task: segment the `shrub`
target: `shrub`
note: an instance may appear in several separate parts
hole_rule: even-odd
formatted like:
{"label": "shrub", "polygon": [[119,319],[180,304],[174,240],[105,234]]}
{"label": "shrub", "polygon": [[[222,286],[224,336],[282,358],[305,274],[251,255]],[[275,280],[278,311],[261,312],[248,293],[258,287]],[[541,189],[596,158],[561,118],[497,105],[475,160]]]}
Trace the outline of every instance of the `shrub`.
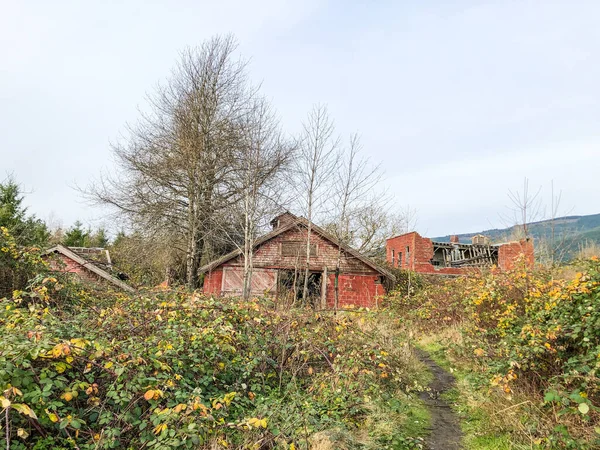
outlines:
{"label": "shrub", "polygon": [[309,310],[278,311],[269,300],[214,299],[181,291],[150,291],[138,296],[110,293],[96,300],[84,289],[67,306],[33,303],[26,306],[18,298],[0,300],[0,386],[4,412],[9,415],[11,448],[188,448],[290,448],[304,444],[316,432],[331,429],[350,437],[368,418],[370,405],[376,401],[385,412],[392,394],[408,380],[403,353],[372,325],[376,317],[365,312],[353,320],[348,316],[327,317]]}
{"label": "shrub", "polygon": [[543,422],[553,424],[549,427],[533,423],[527,433],[535,437],[534,441],[554,448],[580,448],[592,445],[600,445],[600,407],[600,380],[597,373],[600,368],[600,263],[597,257],[578,262],[579,271],[570,279],[560,279],[553,270],[538,267],[532,271],[521,264],[512,271],[501,272],[496,269],[473,273],[469,276],[429,283],[409,299],[403,296],[394,297],[395,306],[402,314],[413,318],[422,330],[441,330],[452,324],[460,324],[463,336],[461,348],[455,348],[455,354],[466,356],[476,365],[486,371],[491,385],[510,397],[516,391],[533,393],[533,402],[545,415]]}

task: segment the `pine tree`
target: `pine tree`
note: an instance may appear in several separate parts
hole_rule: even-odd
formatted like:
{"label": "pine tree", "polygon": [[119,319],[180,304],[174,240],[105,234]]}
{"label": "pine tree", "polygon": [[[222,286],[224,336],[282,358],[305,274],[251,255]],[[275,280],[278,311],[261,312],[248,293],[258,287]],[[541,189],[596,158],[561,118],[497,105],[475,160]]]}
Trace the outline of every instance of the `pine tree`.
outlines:
{"label": "pine tree", "polygon": [[109,244],[109,239],[107,235],[106,230],[101,226],[94,234],[90,236],[89,241],[89,245],[92,247],[106,248]]}
{"label": "pine tree", "polygon": [[8,229],[19,245],[28,246],[43,246],[47,244],[50,234],[46,225],[43,221],[27,214],[27,208],[23,206],[23,197],[20,186],[12,178],[8,178],[5,182],[0,183],[0,226]]}
{"label": "pine tree", "polygon": [[64,237],[63,244],[70,247],[86,247],[89,241],[90,235],[90,231],[83,228],[83,224],[79,221],[76,221],[74,225],[66,232]]}

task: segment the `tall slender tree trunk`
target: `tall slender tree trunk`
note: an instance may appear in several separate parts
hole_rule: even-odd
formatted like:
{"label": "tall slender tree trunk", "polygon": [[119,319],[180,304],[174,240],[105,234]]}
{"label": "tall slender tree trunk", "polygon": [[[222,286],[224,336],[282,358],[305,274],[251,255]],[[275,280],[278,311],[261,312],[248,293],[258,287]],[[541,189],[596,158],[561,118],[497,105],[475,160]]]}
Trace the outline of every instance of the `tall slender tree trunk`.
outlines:
{"label": "tall slender tree trunk", "polygon": [[[307,233],[306,248],[306,262],[304,278],[303,290],[303,294],[302,298],[304,303],[308,298],[308,288],[310,269],[310,256],[311,234],[312,228],[311,219],[309,218],[308,221]],[[309,213],[309,217],[312,216]]]}
{"label": "tall slender tree trunk", "polygon": [[253,229],[254,225],[250,216],[251,211],[249,195],[247,195],[245,199],[244,238],[244,263],[243,290],[242,294],[244,299],[246,300],[250,299],[252,288],[253,258]]}
{"label": "tall slender tree trunk", "polygon": [[200,264],[204,247],[202,239],[199,232],[192,232],[188,243],[186,263],[186,284],[189,289],[198,289],[198,271],[200,267]]}

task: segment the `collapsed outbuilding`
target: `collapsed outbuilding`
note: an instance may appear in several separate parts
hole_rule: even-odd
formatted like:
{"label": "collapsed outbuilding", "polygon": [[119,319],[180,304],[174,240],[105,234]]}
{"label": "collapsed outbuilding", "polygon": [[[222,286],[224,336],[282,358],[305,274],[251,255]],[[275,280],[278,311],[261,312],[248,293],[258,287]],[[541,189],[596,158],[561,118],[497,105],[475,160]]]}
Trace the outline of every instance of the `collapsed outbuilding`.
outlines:
{"label": "collapsed outbuilding", "polygon": [[82,280],[90,282],[109,283],[117,287],[122,290],[133,293],[135,289],[111,274],[112,264],[108,250],[101,248],[69,247],[59,244],[43,252],[43,258],[48,261],[51,269],[60,272],[74,274]]}
{"label": "collapsed outbuilding", "polygon": [[455,275],[460,275],[466,273],[468,269],[496,266],[503,270],[509,270],[513,268],[518,260],[522,259],[527,266],[534,266],[534,247],[531,239],[524,239],[517,241],[495,244],[491,244],[488,237],[481,235],[474,236],[471,243],[463,243],[459,242],[458,236],[452,236],[449,242],[436,242],[421,236],[415,231],[390,238],[386,242],[386,260],[391,266],[415,271],[421,273]]}
{"label": "collapsed outbuilding", "polygon": [[[333,236],[318,226],[311,223],[309,270],[309,294],[313,303],[323,308],[334,307],[337,292],[337,307],[353,306],[370,307],[377,305],[378,298],[385,294],[384,282],[385,278],[393,280],[393,275],[360,253],[339,241]],[[273,230],[255,241],[253,248],[253,268],[251,280],[251,294],[256,295],[266,295],[278,298],[298,298],[302,293],[306,263],[308,224],[307,219],[289,213],[285,213],[276,217],[271,223]],[[238,296],[242,295],[244,274],[244,257],[241,250],[236,250],[208,264],[199,270],[204,274],[204,293],[215,295]]]}

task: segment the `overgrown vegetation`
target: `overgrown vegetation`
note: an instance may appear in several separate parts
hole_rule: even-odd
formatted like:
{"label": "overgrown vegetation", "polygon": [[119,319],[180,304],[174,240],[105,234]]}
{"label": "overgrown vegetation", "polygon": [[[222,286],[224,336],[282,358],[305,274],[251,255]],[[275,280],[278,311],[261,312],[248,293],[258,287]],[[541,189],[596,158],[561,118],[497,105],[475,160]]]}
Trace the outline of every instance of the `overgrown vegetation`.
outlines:
{"label": "overgrown vegetation", "polygon": [[[496,270],[481,273],[475,272],[470,276],[427,283],[422,289],[409,297],[402,292],[391,299],[399,314],[410,319],[411,332],[420,330],[427,338],[420,340],[431,350],[443,350],[450,358],[449,363],[463,372],[463,393],[471,398],[471,403],[458,401],[471,417],[484,414],[476,434],[502,435],[508,433],[511,442],[550,448],[592,448],[600,445],[600,385],[598,375],[600,364],[600,261],[595,257],[559,270],[540,268],[531,271],[522,266],[512,271],[502,273]],[[476,402],[468,392],[474,389],[481,393]]]}
{"label": "overgrown vegetation", "polygon": [[413,381],[422,370],[406,347],[397,341],[389,315],[364,311],[333,317],[302,309],[281,309],[267,300],[214,299],[183,291],[156,290],[133,296],[77,285],[73,280],[50,274],[38,255],[20,250],[5,229],[0,245],[3,254],[37,274],[25,288],[0,301],[0,374],[2,437],[12,449],[40,448],[186,448],[205,449],[331,448],[342,449],[421,448],[428,415],[412,392],[419,387]]}

